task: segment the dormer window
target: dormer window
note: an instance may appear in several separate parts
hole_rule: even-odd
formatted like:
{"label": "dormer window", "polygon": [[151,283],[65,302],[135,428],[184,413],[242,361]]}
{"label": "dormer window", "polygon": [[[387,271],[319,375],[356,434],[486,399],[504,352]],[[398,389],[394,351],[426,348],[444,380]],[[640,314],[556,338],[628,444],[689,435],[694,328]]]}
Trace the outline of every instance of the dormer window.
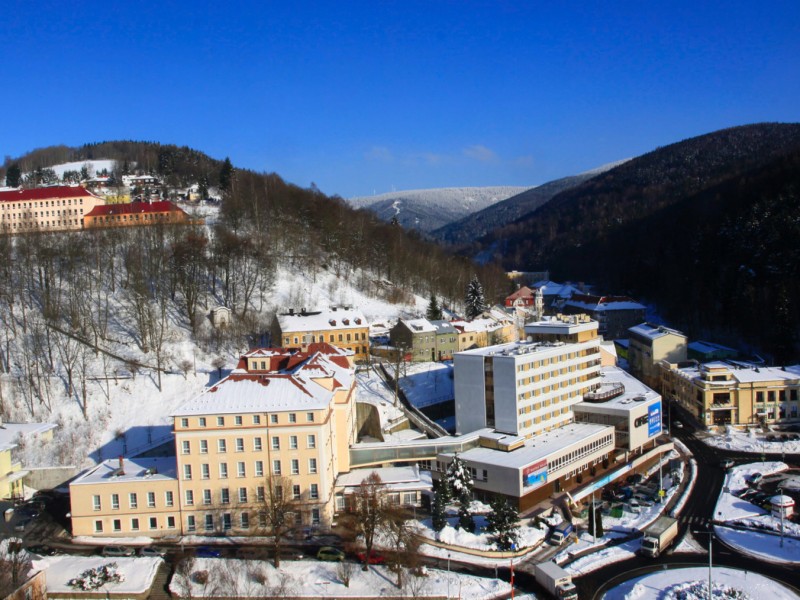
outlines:
{"label": "dormer window", "polygon": [[330,325],[332,326],[336,326],[336,320],[334,319],[330,319],[329,322]]}
{"label": "dormer window", "polygon": [[345,325],[349,325],[349,319],[343,319],[343,324]]}
{"label": "dormer window", "polygon": [[354,320],[356,324],[360,325],[361,323],[361,319],[359,318],[355,318]]}

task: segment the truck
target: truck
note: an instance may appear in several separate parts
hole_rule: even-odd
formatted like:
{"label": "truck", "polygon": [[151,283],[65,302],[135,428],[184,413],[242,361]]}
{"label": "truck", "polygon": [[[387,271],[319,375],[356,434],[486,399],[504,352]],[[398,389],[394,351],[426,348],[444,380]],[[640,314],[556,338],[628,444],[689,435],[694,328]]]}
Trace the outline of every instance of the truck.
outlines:
{"label": "truck", "polygon": [[573,524],[569,521],[564,521],[558,525],[553,527],[549,537],[549,543],[557,546],[562,544],[569,536],[573,532],[574,528]]}
{"label": "truck", "polygon": [[572,577],[569,573],[552,561],[536,564],[534,569],[536,581],[555,598],[561,600],[577,600],[578,596],[576,587],[572,581]]}
{"label": "truck", "polygon": [[644,530],[640,550],[640,554],[655,558],[663,551],[674,541],[678,534],[678,521],[670,517],[662,516]]}

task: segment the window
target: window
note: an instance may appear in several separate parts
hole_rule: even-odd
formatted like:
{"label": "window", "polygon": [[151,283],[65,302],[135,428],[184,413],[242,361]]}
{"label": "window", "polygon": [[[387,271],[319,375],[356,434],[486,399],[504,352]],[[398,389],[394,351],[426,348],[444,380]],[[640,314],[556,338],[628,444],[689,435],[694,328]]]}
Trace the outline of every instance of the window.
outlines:
{"label": "window", "polygon": [[293,494],[293,499],[298,500],[301,496],[300,485],[296,484],[292,486]]}
{"label": "window", "polygon": [[313,509],[312,510],[312,526],[319,526],[320,524],[320,509],[316,508],[315,508]]}
{"label": "window", "polygon": [[203,504],[206,505],[210,505],[212,502],[212,494],[210,489],[204,489],[202,493],[203,497]]}
{"label": "window", "polygon": [[261,423],[260,415],[253,415],[252,418],[253,424],[258,425]]}
{"label": "window", "polygon": [[200,440],[199,442],[199,446],[200,454],[207,454],[208,452],[208,441],[206,440]]}
{"label": "window", "polygon": [[94,529],[95,533],[102,533],[103,531],[103,521],[101,520],[96,520],[94,523]]}
{"label": "window", "polygon": [[223,529],[225,530],[229,530],[232,528],[231,515],[230,513],[227,513],[223,514]]}
{"label": "window", "polygon": [[246,472],[245,463],[246,462],[241,461],[237,462],[237,477],[241,478],[246,476]]}
{"label": "window", "polygon": [[289,423],[295,423],[297,422],[296,413],[289,413]]}
{"label": "window", "polygon": [[307,436],[307,447],[311,449],[317,448],[316,447],[316,439],[314,434],[311,434]]}
{"label": "window", "polygon": [[294,450],[298,449],[298,440],[297,436],[293,435],[291,436],[290,437],[290,449]]}
{"label": "window", "polygon": [[258,486],[256,490],[257,491],[256,500],[259,502],[263,502],[265,498],[265,490],[264,486]]}
{"label": "window", "polygon": [[241,503],[245,503],[248,501],[247,498],[247,488],[243,487],[240,487],[238,491],[238,501]]}
{"label": "window", "polygon": [[113,531],[116,532],[120,532],[121,530],[121,520],[119,519],[115,519],[112,521],[113,527]]}
{"label": "window", "polygon": [[236,438],[236,452],[243,452],[244,450],[244,439],[242,438]]}
{"label": "window", "polygon": [[292,459],[291,462],[291,474],[294,475],[298,475],[299,473],[299,460],[297,459]]}
{"label": "window", "polygon": [[226,504],[230,503],[230,499],[229,488],[221,488],[220,493],[220,500],[222,504]]}
{"label": "window", "polygon": [[271,446],[273,450],[279,450],[280,448],[280,440],[278,436],[273,436],[271,440]]}
{"label": "window", "polygon": [[306,414],[306,418],[307,422],[314,422],[314,413],[312,412],[307,412]]}
{"label": "window", "polygon": [[174,501],[173,492],[171,491],[166,491],[165,494],[165,506],[170,507],[174,506]]}
{"label": "window", "polygon": [[131,530],[134,531],[138,531],[139,529],[139,519],[137,518],[132,518],[131,521]]}
{"label": "window", "polygon": [[313,499],[317,499],[319,498],[318,489],[318,484],[311,484],[310,489],[310,498]]}
{"label": "window", "polygon": [[260,461],[255,461],[255,475],[258,477],[262,477],[264,474],[263,465],[263,461],[258,460]]}
{"label": "window", "polygon": [[129,504],[130,508],[134,509],[138,507],[138,502],[137,493],[133,492],[129,494]]}
{"label": "window", "polygon": [[185,493],[185,504],[188,506],[193,506],[194,504],[194,498],[193,491],[191,490],[186,490]]}
{"label": "window", "polygon": [[196,520],[194,515],[188,515],[187,518],[187,531],[192,532],[196,531]]}
{"label": "window", "polygon": [[218,442],[218,453],[226,453],[227,449],[226,440],[224,439],[219,439]]}
{"label": "window", "polygon": [[260,437],[255,437],[253,441],[254,447],[254,451],[258,452],[262,451],[262,438]]}
{"label": "window", "polygon": [[98,495],[94,495],[93,498],[93,510],[97,511],[101,510],[101,497]]}
{"label": "window", "polygon": [[190,454],[190,443],[188,440],[184,440],[183,442],[182,440],[182,454]]}
{"label": "window", "polygon": [[224,426],[225,422],[225,418],[222,416],[218,416],[217,419],[217,426]]}
{"label": "window", "polygon": [[273,460],[273,474],[277,475],[281,475],[281,462],[278,460]]}
{"label": "window", "polygon": [[189,422],[188,418],[181,418],[181,427],[184,428],[188,428],[189,424]]}
{"label": "window", "polygon": [[312,458],[310,459],[309,460],[309,473],[312,474],[317,474],[317,460],[316,458]]}
{"label": "window", "polygon": [[270,417],[270,423],[273,424],[277,424],[278,422],[278,415],[276,414],[271,414]]}
{"label": "window", "polygon": [[243,422],[242,416],[238,415],[236,416],[235,417],[235,425],[240,426],[244,423]]}
{"label": "window", "polygon": [[214,527],[213,520],[213,515],[211,514],[206,514],[205,517],[205,530],[208,531],[213,531]]}
{"label": "window", "polygon": [[147,492],[147,497],[148,507],[152,508],[156,506],[155,492]]}
{"label": "window", "polygon": [[228,472],[227,463],[220,463],[219,466],[219,471],[220,475],[219,475],[221,479],[227,479],[228,477]]}
{"label": "window", "polygon": [[204,417],[200,417],[199,420],[199,426],[202,427],[206,427],[206,418]]}
{"label": "window", "polygon": [[152,530],[157,529],[158,527],[157,517],[150,517],[149,520],[149,528]]}
{"label": "window", "polygon": [[[118,510],[120,507],[119,494],[115,493],[111,495],[111,506],[112,510]],[[96,510],[99,510],[99,507],[97,507]]]}
{"label": "window", "polygon": [[240,516],[240,528],[243,529],[248,529],[249,527],[249,515],[247,512],[243,512]]}
{"label": "window", "polygon": [[187,480],[191,480],[192,476],[191,465],[184,465],[183,469],[184,473],[184,479]]}
{"label": "window", "polygon": [[167,519],[167,527],[170,529],[174,529],[176,526],[176,521],[174,516],[168,516]]}
{"label": "window", "polygon": [[204,464],[201,464],[201,478],[204,479],[209,479],[210,477],[210,465],[206,463],[202,463]]}

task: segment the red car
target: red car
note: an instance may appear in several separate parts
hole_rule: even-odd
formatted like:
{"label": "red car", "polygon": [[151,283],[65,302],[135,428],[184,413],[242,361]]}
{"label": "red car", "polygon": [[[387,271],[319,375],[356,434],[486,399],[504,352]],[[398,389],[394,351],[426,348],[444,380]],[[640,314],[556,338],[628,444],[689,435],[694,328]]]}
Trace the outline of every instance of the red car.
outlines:
{"label": "red car", "polygon": [[370,553],[369,558],[365,552],[361,552],[357,553],[357,557],[361,563],[366,562],[367,564],[380,565],[385,564],[386,560],[385,557],[373,551]]}

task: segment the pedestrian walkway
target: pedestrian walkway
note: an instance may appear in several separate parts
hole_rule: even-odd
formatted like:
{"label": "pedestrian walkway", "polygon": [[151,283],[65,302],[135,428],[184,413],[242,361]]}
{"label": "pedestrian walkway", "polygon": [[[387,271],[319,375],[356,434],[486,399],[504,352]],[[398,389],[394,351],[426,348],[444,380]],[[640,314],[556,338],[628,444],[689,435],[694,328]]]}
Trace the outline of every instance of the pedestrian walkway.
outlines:
{"label": "pedestrian walkway", "polygon": [[162,564],[157,572],[151,587],[151,592],[149,596],[149,600],[168,600],[172,598],[168,588],[171,572],[171,568],[169,564],[166,563]]}

